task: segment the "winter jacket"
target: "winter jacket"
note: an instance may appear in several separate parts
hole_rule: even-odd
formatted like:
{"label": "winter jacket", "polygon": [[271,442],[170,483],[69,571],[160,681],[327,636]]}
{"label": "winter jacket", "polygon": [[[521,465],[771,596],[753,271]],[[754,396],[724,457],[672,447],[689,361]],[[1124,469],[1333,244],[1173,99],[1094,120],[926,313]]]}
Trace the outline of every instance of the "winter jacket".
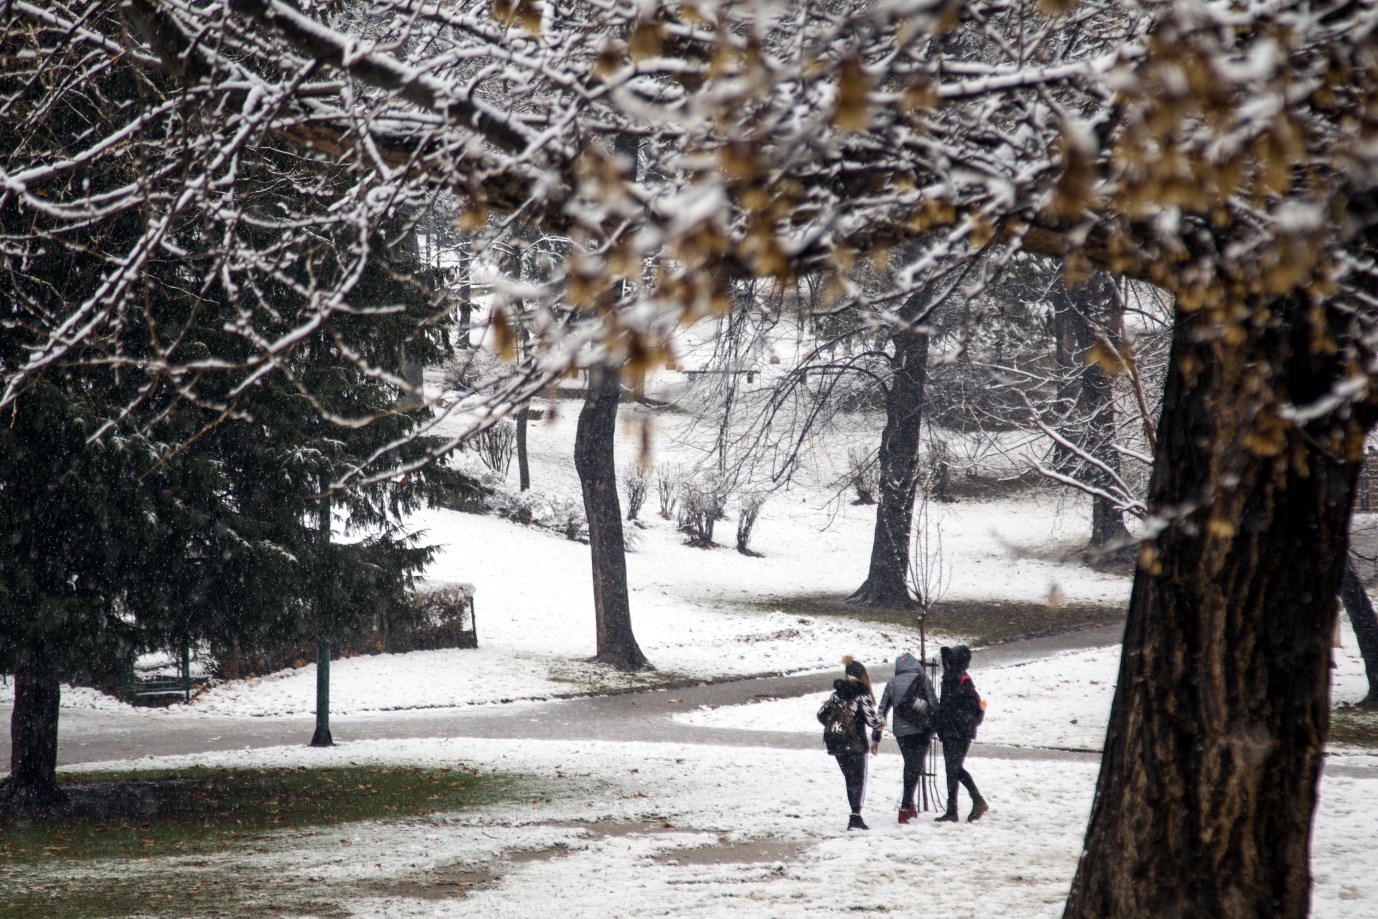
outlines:
{"label": "winter jacket", "polygon": [[[875,731],[883,728],[884,722],[877,713],[873,697],[864,684],[851,677],[834,680],[834,690],[833,697],[851,708],[860,737],[862,750],[866,748],[868,727]],[[818,714],[820,722],[823,722],[824,709],[820,709]]]}
{"label": "winter jacket", "polygon": [[941,653],[944,666],[941,682],[942,692],[936,726],[940,738],[945,743],[951,740],[972,740],[976,735],[977,727],[983,718],[980,697],[967,671],[971,658],[971,651],[967,646],[943,647]]}
{"label": "winter jacket", "polygon": [[[930,707],[930,712],[937,713],[939,701],[931,681],[925,672],[921,661],[912,654],[905,652],[895,659],[895,675],[887,684],[878,705],[878,716],[883,721],[894,707],[892,732],[896,737],[920,734],[932,728],[932,718],[917,721],[908,713],[895,707],[908,691],[914,680],[922,680],[921,690]],[[872,740],[880,740],[880,731],[873,731]]]}

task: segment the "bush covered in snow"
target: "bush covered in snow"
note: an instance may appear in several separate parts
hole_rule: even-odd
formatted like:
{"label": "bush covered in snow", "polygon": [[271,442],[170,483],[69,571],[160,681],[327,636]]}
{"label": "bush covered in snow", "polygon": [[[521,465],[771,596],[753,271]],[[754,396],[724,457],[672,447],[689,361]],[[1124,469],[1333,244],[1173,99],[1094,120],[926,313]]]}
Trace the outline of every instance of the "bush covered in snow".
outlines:
{"label": "bush covered in snow", "polygon": [[713,546],[714,529],[716,522],[725,518],[726,507],[731,494],[731,488],[723,479],[712,475],[700,474],[684,481],[680,487],[678,523],[680,530],[689,536],[691,545],[704,548]]}

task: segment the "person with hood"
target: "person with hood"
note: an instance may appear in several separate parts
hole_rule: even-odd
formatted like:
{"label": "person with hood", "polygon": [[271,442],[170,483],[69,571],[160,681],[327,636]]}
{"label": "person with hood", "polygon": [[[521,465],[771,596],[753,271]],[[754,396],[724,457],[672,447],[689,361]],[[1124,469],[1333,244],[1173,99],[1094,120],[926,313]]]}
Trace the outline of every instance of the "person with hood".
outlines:
{"label": "person with hood", "polygon": [[989,810],[988,804],[981,796],[973,779],[964,767],[964,760],[984,715],[983,704],[967,671],[971,658],[971,651],[966,645],[940,648],[942,667],[941,685],[942,691],[936,726],[943,748],[947,785],[947,810],[936,822],[958,822],[957,791],[959,783],[967,789],[973,805],[967,822],[975,822]]}
{"label": "person with hood", "polygon": [[[938,710],[939,702],[931,681],[925,672],[921,661],[910,652],[905,652],[895,659],[894,676],[887,684],[878,706],[878,716],[882,723],[893,708],[892,733],[903,757],[902,795],[898,815],[898,822],[905,825],[918,816],[915,795],[933,733],[933,716]],[[871,740],[871,753],[878,753],[881,730],[874,729]]]}
{"label": "person with hood", "polygon": [[[861,663],[848,656],[844,660],[844,678],[833,681],[834,692],[819,710],[818,719],[825,729],[825,742],[831,755],[835,757],[843,776],[851,812],[847,830],[869,830],[862,817],[866,788],[868,747],[867,729],[882,730],[885,724],[876,711],[874,694],[868,671]],[[839,733],[848,735],[839,738]]]}

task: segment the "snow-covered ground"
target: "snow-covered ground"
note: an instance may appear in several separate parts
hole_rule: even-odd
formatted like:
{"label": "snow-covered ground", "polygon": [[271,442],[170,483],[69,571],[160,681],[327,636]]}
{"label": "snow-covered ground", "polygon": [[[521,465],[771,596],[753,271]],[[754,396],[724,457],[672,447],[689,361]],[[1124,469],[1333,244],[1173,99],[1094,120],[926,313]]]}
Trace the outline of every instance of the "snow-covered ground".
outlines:
{"label": "snow-covered ground", "polygon": [[[895,824],[894,805],[900,782],[900,759],[893,755],[873,758],[867,814],[871,833],[847,833],[842,781],[831,758],[819,752],[689,745],[501,741],[468,739],[351,743],[323,751],[302,747],[143,761],[148,767],[197,763],[233,766],[371,763],[512,770],[569,788],[539,803],[521,801],[406,823],[371,823],[292,834],[281,851],[216,859],[225,869],[270,873],[277,883],[323,879],[340,907],[358,919],[519,917],[556,909],[562,916],[625,919],[647,916],[812,917],[854,911],[1022,919],[1058,916],[1075,868],[1095,783],[1094,763],[973,758],[967,763],[993,810],[978,824],[934,825],[926,814],[908,827]],[[1370,870],[1377,778],[1325,777],[1313,841],[1313,915],[1319,919],[1378,917],[1378,876]],[[375,885],[436,883],[446,870],[487,869],[502,880],[463,897],[387,895]],[[158,868],[132,860],[119,869],[133,875]]]}
{"label": "snow-covered ground", "polygon": [[[844,595],[863,580],[874,522],[874,508],[849,505],[822,488],[796,488],[768,500],[752,538],[758,559],[731,551],[735,520],[720,523],[718,550],[689,548],[671,522],[658,517],[653,486],[628,564],[634,623],[639,644],[658,669],[690,678],[831,668],[845,652],[867,661],[889,660],[913,643],[913,629],[775,611],[772,601],[793,596]],[[443,547],[426,576],[431,583],[475,583],[479,650],[420,652],[398,661],[382,656],[335,661],[332,668],[332,711],[343,714],[554,697],[617,684],[626,678],[584,663],[595,652],[588,547],[546,530],[516,525],[496,517],[427,509],[411,519],[426,541]],[[997,500],[933,506],[948,564],[945,600],[1041,600],[1056,592],[1065,602],[1124,605],[1130,580],[1058,559],[1076,548],[1089,528],[1085,503],[1042,489]],[[981,672],[979,653],[974,664],[982,691],[993,707],[982,739],[1003,743],[1098,748],[1119,659],[1113,652],[1092,650],[1004,671]],[[217,685],[187,706],[175,705],[165,714],[300,715],[314,711],[315,666]],[[579,494],[569,448],[578,403],[558,403],[554,422],[533,424],[530,436],[534,485],[552,496],[574,498]],[[795,717],[815,700],[770,703],[746,716],[722,713],[695,717],[722,726],[762,723],[811,730],[812,719]],[[1363,672],[1351,630],[1345,627],[1336,654],[1335,699],[1354,702],[1364,691]],[[63,704],[77,709],[120,705],[89,690],[67,690]],[[635,410],[622,428],[621,456],[636,456],[643,414]],[[656,421],[653,459],[677,458],[668,420]],[[1000,717],[1015,698],[1043,713],[1032,719]],[[0,681],[0,704],[7,701],[12,688]]]}
{"label": "snow-covered ground", "polygon": [[[1038,748],[1101,750],[1114,692],[1120,658],[1118,647],[1066,652],[1016,665],[982,668],[980,650],[974,653],[971,672],[988,709],[978,740],[983,743]],[[677,714],[676,720],[687,725],[755,731],[763,730],[814,733],[817,729],[814,714],[827,696],[820,694]],[[1367,693],[1367,681],[1354,633],[1342,616],[1341,645],[1333,650],[1332,695],[1336,702],[1356,702]],[[878,696],[884,684],[876,686]]]}
{"label": "snow-covered ground", "polygon": [[[845,652],[866,660],[890,659],[913,643],[914,629],[780,612],[772,602],[795,596],[845,596],[864,580],[874,524],[874,507],[854,506],[823,487],[800,487],[769,498],[753,533],[752,547],[762,558],[734,552],[736,508],[718,525],[718,550],[690,548],[672,522],[659,518],[653,482],[628,563],[634,626],[640,647],[659,670],[694,678],[831,668]],[[402,668],[370,656],[338,661],[332,666],[332,710],[342,714],[561,696],[627,682],[625,677],[584,664],[596,652],[588,546],[544,529],[519,526],[501,518],[434,509],[415,514],[410,525],[441,550],[426,575],[429,583],[466,582],[475,584],[480,650],[411,654]],[[1001,500],[933,506],[946,560],[943,597],[954,600],[1019,600],[1037,603],[1055,595],[1063,602],[1122,607],[1128,596],[1129,580],[1060,559],[1083,545],[1090,521],[1085,503],[1047,490],[1029,490]],[[314,709],[315,666],[218,685],[185,705],[167,711],[266,716],[310,713]],[[571,446],[578,402],[553,403],[553,421],[533,424],[530,434],[533,486],[555,498],[579,498]],[[620,431],[619,458],[628,463],[639,454],[643,422],[652,424],[652,462],[684,460],[671,435],[676,416],[651,417],[640,407],[629,411]],[[90,708],[88,693],[66,693],[67,703]],[[0,683],[0,704],[11,690]],[[471,453],[460,461],[477,464]]]}
{"label": "snow-covered ground", "polygon": [[[896,826],[893,815],[900,766],[894,753],[873,759],[869,834],[848,834],[842,783],[834,762],[820,751],[668,744],[463,740],[350,742],[326,751],[297,747],[138,761],[140,766],[368,763],[471,766],[525,773],[571,787],[538,805],[525,800],[410,823],[375,823],[297,834],[273,855],[226,856],[213,864],[269,870],[288,879],[326,878],[346,913],[362,918],[523,916],[556,908],[565,916],[615,919],[650,915],[776,917],[831,915],[841,911],[913,910],[936,916],[1056,917],[1075,868],[1097,772],[1091,760],[973,758],[968,764],[994,808],[979,824]],[[693,677],[835,668],[844,652],[877,664],[916,644],[912,629],[780,611],[782,598],[849,593],[864,576],[875,513],[813,486],[776,495],[766,504],[752,541],[761,558],[687,547],[671,523],[658,518],[653,483],[629,569],[635,630],[642,649],[660,670]],[[585,662],[595,651],[588,548],[549,532],[492,518],[431,509],[412,519],[441,550],[426,579],[476,584],[480,649],[352,658],[332,665],[332,710],[346,714],[560,696],[627,681]],[[1090,525],[1084,503],[1037,489],[997,500],[939,506],[948,600],[1038,600],[1057,594],[1063,602],[1122,606],[1130,580],[1060,560],[1083,542]],[[1099,749],[1118,667],[1118,650],[1104,647],[999,667],[973,662],[973,673],[989,707],[980,742],[1026,747]],[[1378,788],[1378,768],[1371,779],[1350,773],[1325,777],[1314,839],[1315,917],[1378,917],[1378,876],[1369,870]],[[217,685],[188,704],[136,716],[149,719],[258,715],[307,716],[314,709],[315,667]],[[680,714],[687,725],[814,733],[820,696]],[[564,402],[552,422],[531,429],[534,484],[554,496],[578,497],[569,446],[578,404]],[[370,886],[468,866],[495,869],[501,880],[454,899],[389,896]],[[1363,693],[1363,670],[1347,628],[1336,652],[1335,698],[1350,702]],[[89,690],[68,690],[62,703],[69,708],[125,708]],[[623,462],[636,457],[640,410],[629,412],[620,449]],[[679,459],[663,418],[657,420],[654,459]],[[731,544],[735,520],[720,523],[719,542]],[[121,864],[120,871],[156,870],[137,862]]]}
{"label": "snow-covered ground", "polygon": [[[869,660],[891,658],[910,644],[912,630],[839,619],[788,614],[772,608],[770,600],[798,594],[845,595],[863,579],[872,520],[858,508],[844,507],[830,529],[821,529],[827,518],[817,506],[785,497],[767,505],[752,544],[765,556],[753,559],[726,548],[706,551],[688,547],[673,525],[652,514],[628,563],[635,631],[642,649],[658,669],[695,678],[832,667],[844,652]],[[588,547],[547,531],[519,527],[498,518],[429,511],[414,518],[431,542],[445,546],[429,574],[431,581],[474,581],[481,650],[413,655],[407,672],[393,674],[368,657],[337,662],[332,673],[332,705],[341,713],[561,695],[582,691],[596,682],[622,679],[611,673],[598,674],[579,662],[595,654]],[[1009,589],[1011,595],[1043,599],[1055,584],[1070,599],[1111,605],[1125,601],[1126,581],[1043,559],[1010,557],[999,540],[1032,544],[1056,509],[1049,495],[1033,495],[973,510],[950,538],[955,556],[972,559],[970,575],[952,578],[951,597],[977,598]],[[193,703],[197,710],[259,715],[310,712],[314,703],[314,665],[253,681],[219,686]],[[998,571],[1005,567],[1000,579],[980,577],[982,568]],[[965,506],[955,504],[949,512],[956,519]]]}

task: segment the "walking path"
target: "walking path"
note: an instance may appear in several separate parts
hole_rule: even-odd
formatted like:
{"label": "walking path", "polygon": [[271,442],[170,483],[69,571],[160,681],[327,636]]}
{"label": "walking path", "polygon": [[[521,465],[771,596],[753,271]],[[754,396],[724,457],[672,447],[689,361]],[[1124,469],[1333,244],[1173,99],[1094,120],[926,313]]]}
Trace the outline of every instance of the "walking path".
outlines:
{"label": "walking path", "polygon": [[[676,722],[672,716],[703,706],[727,706],[827,691],[838,674],[832,670],[797,675],[730,680],[685,687],[578,698],[442,709],[425,709],[334,717],[330,726],[337,741],[422,738],[461,738],[632,741],[803,749],[820,747],[815,733],[749,731],[693,726]],[[300,717],[240,718],[206,715],[161,716],[142,710],[126,712],[63,710],[60,725],[59,764],[66,765],[307,743],[315,721]],[[1009,665],[1037,659],[1060,651],[1108,646],[1121,640],[1121,624],[1003,643],[978,650],[980,666]],[[1096,761],[1100,754],[1092,752],[976,744],[971,752],[978,757]],[[885,680],[892,676],[890,664],[870,666],[874,679]],[[0,765],[9,762],[9,735],[0,735]],[[0,706],[0,718],[9,723],[10,706]]]}

